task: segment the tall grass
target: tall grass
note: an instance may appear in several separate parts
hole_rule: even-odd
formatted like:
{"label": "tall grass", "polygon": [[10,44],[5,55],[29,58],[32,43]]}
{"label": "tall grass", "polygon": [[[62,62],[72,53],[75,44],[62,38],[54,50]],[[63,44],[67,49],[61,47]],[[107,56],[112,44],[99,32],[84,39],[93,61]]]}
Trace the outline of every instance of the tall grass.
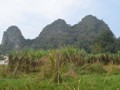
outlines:
{"label": "tall grass", "polygon": [[[6,78],[11,80],[0,80],[0,89],[7,90],[12,90],[16,89],[21,90],[27,90],[25,89],[32,90],[82,90],[89,90],[87,89],[94,90],[109,90],[113,90],[113,88],[117,89],[117,87],[120,88],[118,82],[119,81],[118,76],[114,77],[118,80],[116,81],[114,80],[112,76],[108,76],[111,75],[119,75],[120,73],[120,66],[119,68],[120,60],[120,51],[114,54],[110,53],[100,53],[96,54],[92,53],[87,53],[82,49],[75,48],[68,46],[70,47],[65,47],[60,49],[42,50],[31,50],[33,49],[13,52],[9,54],[9,61],[8,66],[2,65],[4,66],[0,66],[0,78],[2,79]],[[118,84],[114,84],[113,86],[109,86],[109,84],[113,84],[113,82]],[[98,78],[96,74],[100,76]],[[25,81],[26,77],[28,79]]]}
{"label": "tall grass", "polygon": [[66,47],[64,48],[53,50],[47,50],[49,51],[40,50],[36,51],[31,49],[29,50],[24,50],[20,52],[14,52],[9,55],[9,62],[8,67],[9,65],[9,71],[13,71],[14,73],[14,75],[17,71],[26,72],[24,73],[35,72],[40,71],[41,66],[45,65],[49,67],[50,70],[51,68],[51,73],[53,73],[57,71],[60,71],[60,69],[62,66],[63,65],[67,65],[69,63],[73,63],[78,66],[84,66],[82,65],[89,63],[87,64],[92,64],[98,62],[102,63],[102,64],[106,65],[110,63],[115,64],[120,64],[120,52],[114,54],[110,53],[104,53],[94,54],[90,54],[86,53],[83,49],[81,49],[70,47]]}

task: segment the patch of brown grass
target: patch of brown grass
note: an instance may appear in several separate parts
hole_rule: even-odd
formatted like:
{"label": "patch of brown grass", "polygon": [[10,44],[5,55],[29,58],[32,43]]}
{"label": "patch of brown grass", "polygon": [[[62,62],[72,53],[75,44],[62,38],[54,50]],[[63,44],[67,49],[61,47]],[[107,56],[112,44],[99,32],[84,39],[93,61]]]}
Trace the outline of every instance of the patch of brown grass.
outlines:
{"label": "patch of brown grass", "polygon": [[105,65],[104,68],[107,72],[109,74],[119,74],[120,72],[120,66],[119,65],[111,64],[107,64],[109,65]]}
{"label": "patch of brown grass", "polygon": [[74,64],[70,63],[72,64],[68,64],[68,72],[64,74],[66,75],[64,76],[68,76],[71,77],[75,79],[77,79],[78,76],[76,72],[75,71]]}

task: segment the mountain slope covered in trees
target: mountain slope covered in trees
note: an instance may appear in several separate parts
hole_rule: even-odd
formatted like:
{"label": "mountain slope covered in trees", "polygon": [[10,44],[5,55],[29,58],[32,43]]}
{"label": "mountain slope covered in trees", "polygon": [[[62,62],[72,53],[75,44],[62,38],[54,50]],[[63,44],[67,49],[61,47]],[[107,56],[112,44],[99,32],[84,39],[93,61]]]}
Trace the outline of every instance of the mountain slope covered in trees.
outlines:
{"label": "mountain slope covered in trees", "polygon": [[72,26],[66,23],[63,19],[59,19],[50,24],[45,27],[39,35],[39,36],[32,40],[29,39],[27,40],[24,38],[21,32],[17,26],[12,26],[7,29],[7,31],[5,31],[3,36],[2,43],[0,46],[0,52],[1,54],[9,52],[13,50],[20,50],[24,48],[43,49],[47,49],[58,48],[63,47],[69,45],[76,47],[85,49],[88,52],[95,52],[93,53],[102,52],[115,52],[120,49],[120,40],[119,38],[117,39],[112,32],[106,23],[102,20],[97,19],[96,17],[91,15],[87,15],[78,23]]}

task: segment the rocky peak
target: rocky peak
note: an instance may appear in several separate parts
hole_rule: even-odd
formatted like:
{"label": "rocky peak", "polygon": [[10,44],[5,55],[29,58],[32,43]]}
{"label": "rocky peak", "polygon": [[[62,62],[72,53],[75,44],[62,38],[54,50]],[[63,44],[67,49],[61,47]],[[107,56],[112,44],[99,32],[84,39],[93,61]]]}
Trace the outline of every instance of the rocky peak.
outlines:
{"label": "rocky peak", "polygon": [[8,27],[8,28],[6,32],[12,34],[21,34],[21,33],[18,27],[16,26],[12,26]]}
{"label": "rocky peak", "polygon": [[86,15],[88,16],[85,16],[79,24],[82,25],[87,25],[84,27],[95,26],[99,23],[100,23],[101,20],[97,19],[96,17],[91,15]]}
{"label": "rocky peak", "polygon": [[56,24],[55,25],[57,24],[62,25],[66,25],[66,24],[65,20],[61,19],[59,19],[55,20],[52,24]]}
{"label": "rocky peak", "polygon": [[83,21],[87,21],[85,20],[90,21],[94,21],[99,20],[94,16],[92,15],[88,15],[86,16],[81,20]]}
{"label": "rocky peak", "polygon": [[67,30],[68,30],[69,25],[67,24],[66,23],[63,19],[60,19],[56,20],[52,23],[46,26],[40,34],[41,36],[45,34],[49,34],[50,36],[50,34],[54,35],[58,33],[58,34],[66,31]]}
{"label": "rocky peak", "polygon": [[58,31],[56,30],[60,31],[59,30],[61,31],[65,29],[67,28],[65,27],[69,27],[68,26],[64,20],[62,19],[58,19],[56,20],[52,23],[46,26],[43,30],[44,31],[50,29],[48,30],[54,31]]}
{"label": "rocky peak", "polygon": [[22,35],[21,31],[20,30],[17,26],[12,26],[8,28],[7,31],[4,32],[2,41],[2,45],[5,46],[11,46],[11,48],[18,49],[21,47],[21,43],[25,40],[23,36]]}
{"label": "rocky peak", "polygon": [[97,33],[101,33],[99,32],[106,30],[110,30],[110,29],[106,23],[102,20],[99,19],[94,16],[90,15],[88,15],[84,17],[81,22],[75,25],[74,27],[78,28],[77,29],[77,30],[81,29],[81,31],[85,31],[83,30],[88,31],[93,31]]}

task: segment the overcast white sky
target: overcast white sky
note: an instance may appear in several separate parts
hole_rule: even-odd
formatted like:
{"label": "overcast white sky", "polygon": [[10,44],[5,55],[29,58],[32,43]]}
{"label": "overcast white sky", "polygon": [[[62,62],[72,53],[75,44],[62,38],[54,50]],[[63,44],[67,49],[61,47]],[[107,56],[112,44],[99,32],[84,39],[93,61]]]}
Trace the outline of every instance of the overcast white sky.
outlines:
{"label": "overcast white sky", "polygon": [[34,38],[39,35],[39,34],[44,27],[48,24],[59,18],[60,18],[64,19],[67,23],[72,25],[78,23],[85,16],[90,14],[95,16],[100,19],[103,19],[109,26],[113,32],[117,37],[120,36],[120,24],[119,26],[120,18],[120,0],[0,0],[0,42],[1,42],[3,34],[3,33],[9,26],[14,25],[18,26],[22,33],[25,38]]}

